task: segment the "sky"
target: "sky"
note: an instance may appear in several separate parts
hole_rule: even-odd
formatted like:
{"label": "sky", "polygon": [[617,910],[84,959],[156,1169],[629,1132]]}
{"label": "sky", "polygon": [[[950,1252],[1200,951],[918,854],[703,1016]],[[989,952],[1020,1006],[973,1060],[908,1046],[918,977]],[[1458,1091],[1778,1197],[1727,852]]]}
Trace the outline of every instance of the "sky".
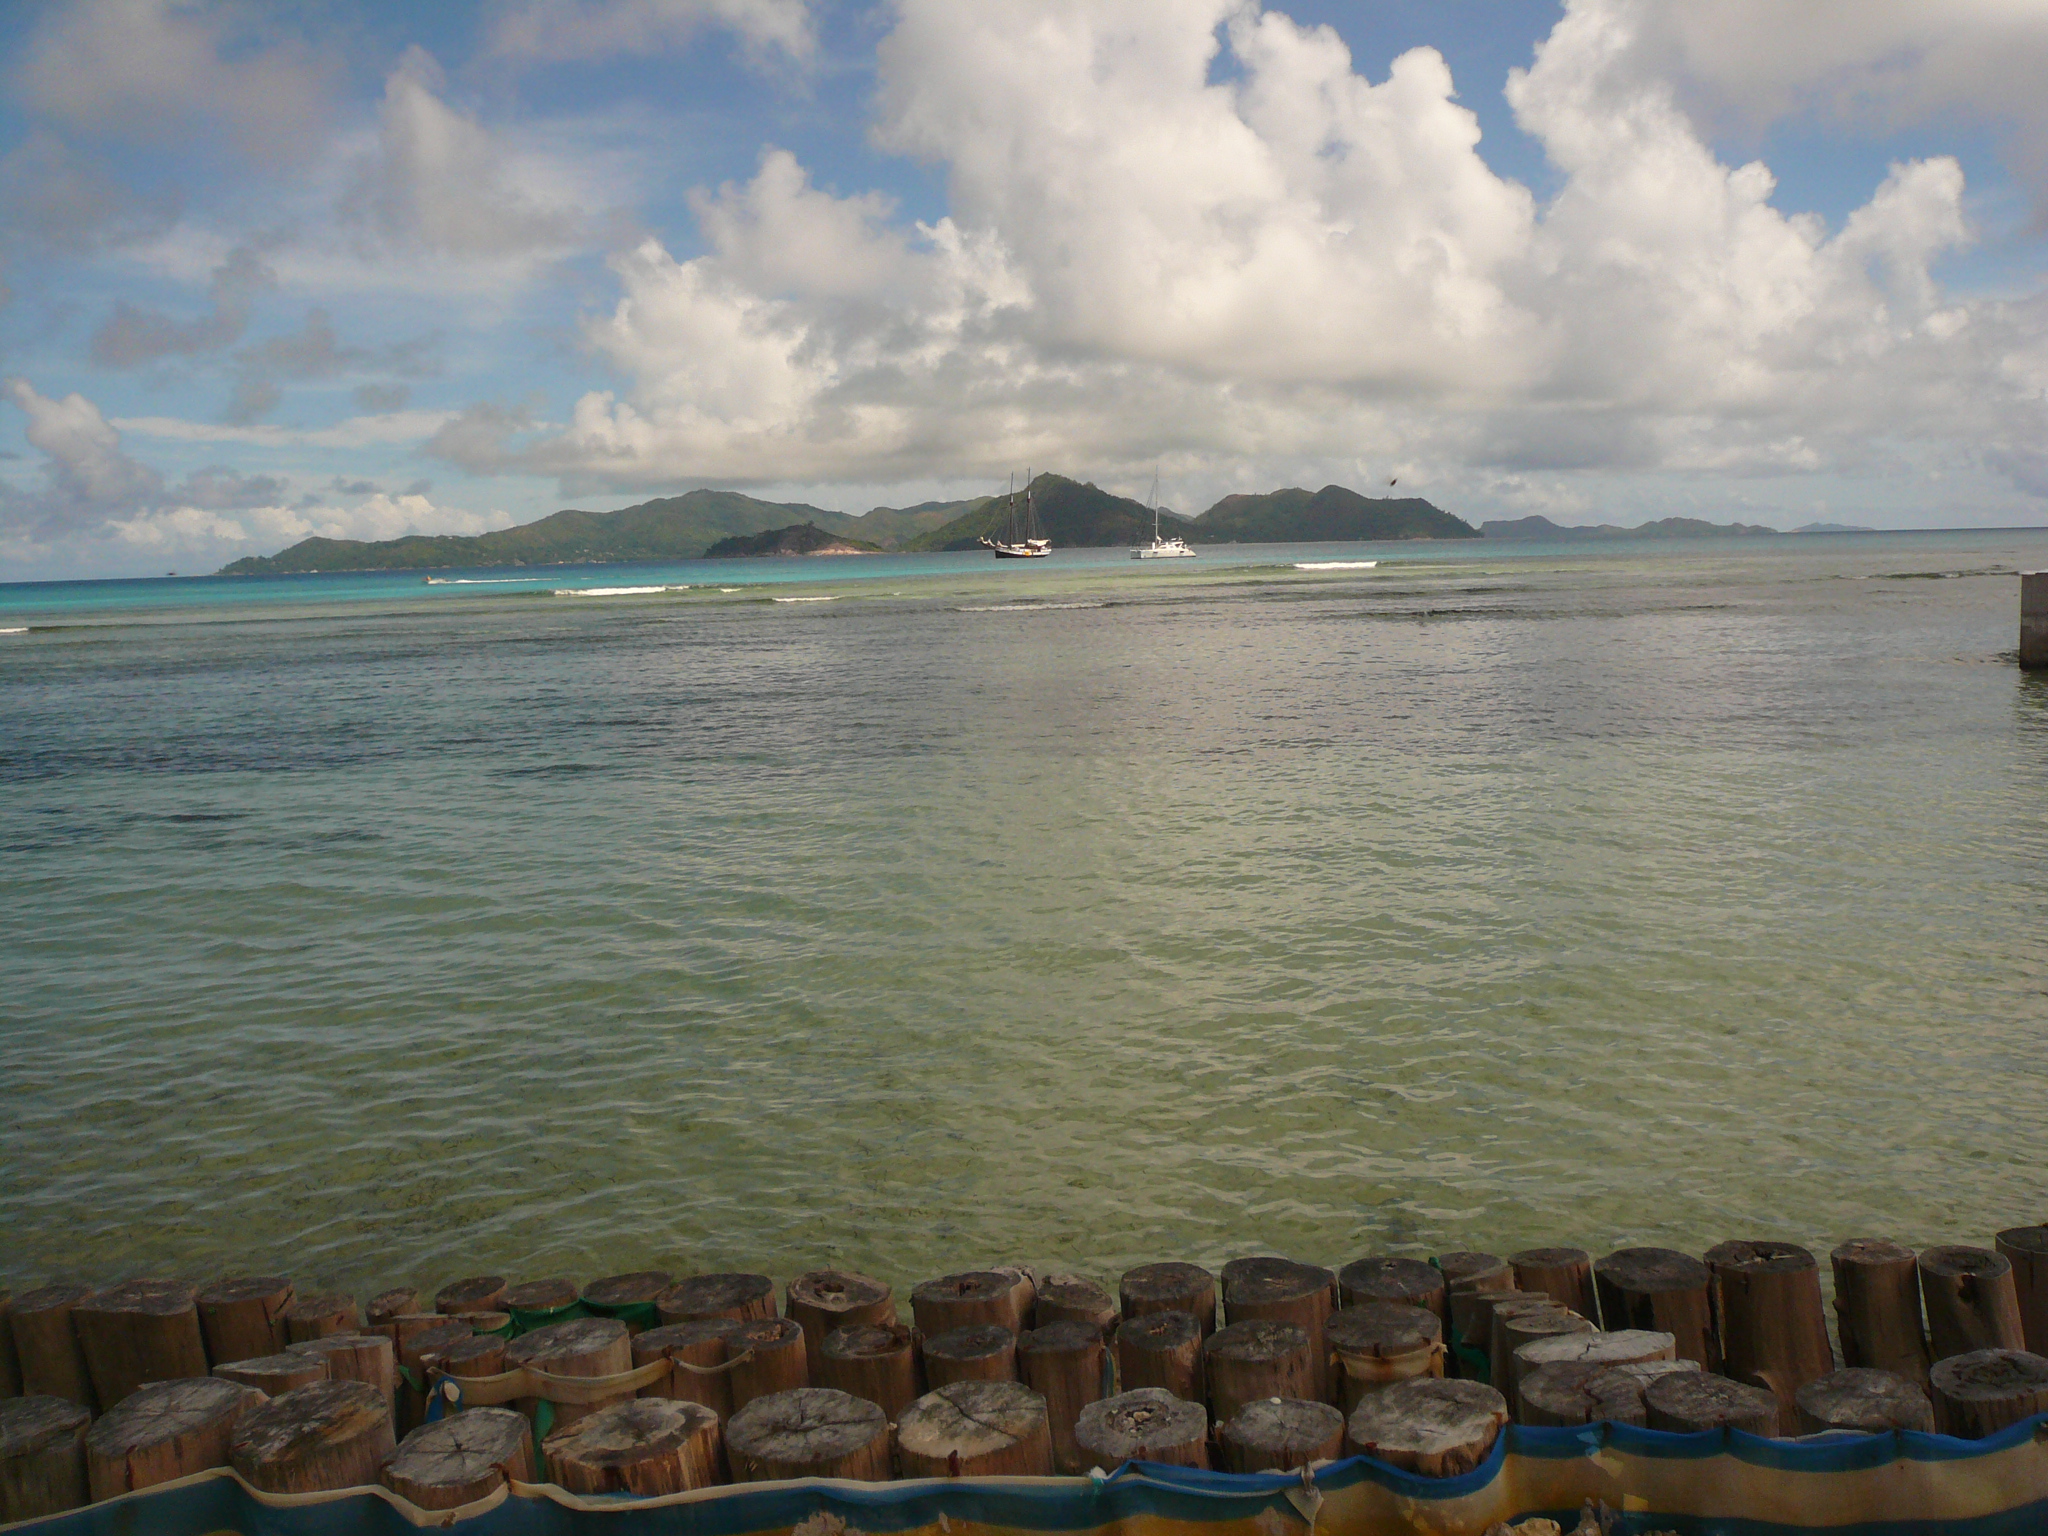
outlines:
{"label": "sky", "polygon": [[1888,528],[2048,525],[2048,0],[1385,0],[883,0],[451,0],[431,6],[300,0],[18,0],[0,9],[0,581],[200,572],[306,538],[475,531],[712,486],[851,511],[988,492],[1029,467],[1079,478],[1197,512],[1227,493],[1330,483],[1422,495],[1472,522],[1539,513],[1568,524],[1686,515],[1791,528],[1819,520]]}

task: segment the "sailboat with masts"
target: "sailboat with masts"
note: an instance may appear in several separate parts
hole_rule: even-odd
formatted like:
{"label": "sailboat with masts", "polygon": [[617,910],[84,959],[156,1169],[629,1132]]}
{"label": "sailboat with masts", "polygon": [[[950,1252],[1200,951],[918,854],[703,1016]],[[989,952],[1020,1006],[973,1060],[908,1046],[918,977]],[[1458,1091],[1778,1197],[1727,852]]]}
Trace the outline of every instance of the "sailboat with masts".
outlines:
{"label": "sailboat with masts", "polygon": [[1149,544],[1131,546],[1129,556],[1134,559],[1195,558],[1197,553],[1179,536],[1162,538],[1159,523],[1158,476],[1156,472],[1151,498],[1154,521],[1153,537]]}
{"label": "sailboat with masts", "polygon": [[977,541],[999,558],[1036,558],[1048,556],[1052,541],[1040,534],[1034,509],[1031,478],[1027,470],[1027,484],[1024,492],[1022,518],[1018,514],[1017,498],[1013,478],[1010,487],[1002,539],[997,539],[984,535]]}

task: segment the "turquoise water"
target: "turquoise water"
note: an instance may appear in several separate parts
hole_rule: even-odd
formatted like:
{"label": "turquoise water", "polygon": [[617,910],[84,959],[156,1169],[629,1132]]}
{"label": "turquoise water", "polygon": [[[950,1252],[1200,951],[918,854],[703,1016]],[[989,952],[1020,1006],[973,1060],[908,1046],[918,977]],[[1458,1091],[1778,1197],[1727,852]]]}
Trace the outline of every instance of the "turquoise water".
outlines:
{"label": "turquoise water", "polygon": [[[1331,1263],[1373,1252],[1782,1237],[1823,1249],[1849,1234],[1983,1241],[1999,1226],[2048,1220],[2048,683],[2015,670],[2017,568],[2048,564],[2048,531],[1574,546],[1488,544],[1221,548],[1163,566],[1085,550],[1028,565],[934,556],[499,572],[429,587],[418,574],[0,586],[0,708],[0,1271],[9,1282],[271,1267],[358,1292],[493,1268],[519,1275],[847,1264],[901,1281],[1009,1257],[1111,1275],[1131,1262],[1273,1249]],[[1380,556],[1374,570],[1296,568]]]}

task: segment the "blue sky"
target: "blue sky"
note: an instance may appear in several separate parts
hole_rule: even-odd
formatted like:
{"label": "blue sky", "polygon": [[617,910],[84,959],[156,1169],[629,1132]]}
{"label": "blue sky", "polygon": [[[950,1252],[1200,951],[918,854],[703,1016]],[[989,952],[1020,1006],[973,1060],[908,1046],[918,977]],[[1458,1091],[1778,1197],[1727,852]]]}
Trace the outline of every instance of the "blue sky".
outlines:
{"label": "blue sky", "polygon": [[203,569],[304,538],[475,530],[713,484],[853,510],[985,490],[1027,463],[1141,492],[1157,464],[1176,507],[1287,483],[1409,486],[1470,520],[1540,512],[1567,523],[1685,514],[1781,525],[1969,526],[2048,523],[2047,7],[1884,0],[1581,0],[1560,4],[1014,0],[843,5],[811,0],[495,0],[469,5],[224,4],[211,0],[46,0],[6,8],[0,29],[0,580]]}

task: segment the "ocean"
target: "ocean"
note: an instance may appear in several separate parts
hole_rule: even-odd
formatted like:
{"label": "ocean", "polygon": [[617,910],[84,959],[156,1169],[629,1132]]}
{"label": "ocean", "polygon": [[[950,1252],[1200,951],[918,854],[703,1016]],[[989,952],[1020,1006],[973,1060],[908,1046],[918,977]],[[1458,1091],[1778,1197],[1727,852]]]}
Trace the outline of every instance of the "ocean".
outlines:
{"label": "ocean", "polygon": [[1011,1259],[1113,1276],[1132,1263],[1274,1251],[1333,1265],[1369,1253],[1778,1238],[1824,1250],[1852,1234],[1971,1242],[2048,1216],[2048,682],[2016,670],[2017,568],[2048,565],[2048,530],[1655,542],[1211,547],[1180,563],[1077,550],[1028,564],[944,555],[494,571],[0,586],[0,1273],[9,1282],[277,1271],[360,1295],[406,1280],[845,1265],[900,1282]]}

